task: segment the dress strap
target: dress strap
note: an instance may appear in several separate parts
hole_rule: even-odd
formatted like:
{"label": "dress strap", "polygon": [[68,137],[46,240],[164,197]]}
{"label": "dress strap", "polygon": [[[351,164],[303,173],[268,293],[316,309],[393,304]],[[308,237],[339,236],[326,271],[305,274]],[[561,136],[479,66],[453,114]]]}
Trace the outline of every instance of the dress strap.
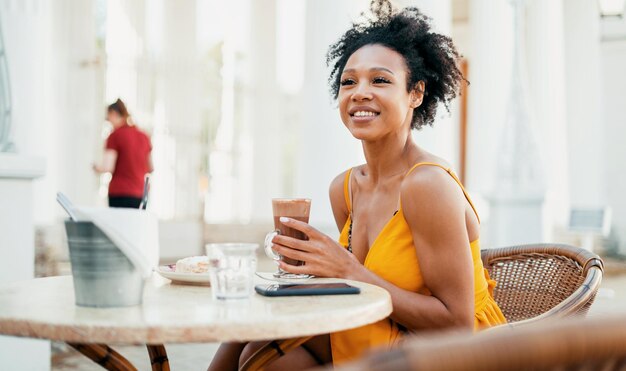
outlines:
{"label": "dress strap", "polygon": [[346,173],[344,181],[344,196],[348,210],[350,214],[352,210],[352,195],[351,188],[352,168],[350,168]]}
{"label": "dress strap", "polygon": [[459,179],[453,171],[449,168],[437,163],[429,162],[421,162],[412,166],[407,172],[405,176],[407,176],[416,168],[423,165],[434,166],[439,167],[444,170],[455,180],[462,190],[465,197],[472,208],[480,224],[480,218],[474,205],[463,185]]}

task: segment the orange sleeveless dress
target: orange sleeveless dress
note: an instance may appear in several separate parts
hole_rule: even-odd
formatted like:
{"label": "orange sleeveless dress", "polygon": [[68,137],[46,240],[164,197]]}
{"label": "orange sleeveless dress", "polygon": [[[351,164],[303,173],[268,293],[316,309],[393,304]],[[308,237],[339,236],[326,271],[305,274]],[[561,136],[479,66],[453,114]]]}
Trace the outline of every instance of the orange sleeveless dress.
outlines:
{"label": "orange sleeveless dress", "polygon": [[[400,201],[399,210],[387,223],[370,247],[364,263],[365,267],[387,281],[403,289],[425,295],[431,295],[424,283],[411,232],[403,213],[402,206]],[[398,325],[388,317],[376,323],[353,329],[330,334],[333,363],[337,364],[357,358],[371,348],[389,347],[397,343],[403,335]],[[505,318],[492,296],[492,291],[497,283],[490,279],[487,270],[483,267],[480,251],[480,243],[478,239],[470,242],[474,269],[475,314],[474,325],[475,330],[506,323]],[[351,217],[352,211],[350,186],[351,170],[346,173],[344,184],[344,194],[349,213],[348,219],[342,230],[339,241],[344,247],[348,247],[350,230],[352,222]],[[450,174],[459,185],[475,213],[476,209],[460,181],[451,169],[435,163],[423,162],[414,165],[407,173],[407,175],[418,166],[427,165],[440,167]]]}

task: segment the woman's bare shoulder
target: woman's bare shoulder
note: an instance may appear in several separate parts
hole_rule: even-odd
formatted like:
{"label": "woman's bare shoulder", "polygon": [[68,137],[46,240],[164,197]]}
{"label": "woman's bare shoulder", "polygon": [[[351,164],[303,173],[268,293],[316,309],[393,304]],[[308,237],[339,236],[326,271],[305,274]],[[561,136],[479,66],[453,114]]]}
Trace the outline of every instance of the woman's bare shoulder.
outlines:
{"label": "woman's bare shoulder", "polygon": [[416,205],[420,205],[429,209],[437,209],[439,205],[462,205],[463,198],[455,179],[449,175],[445,169],[450,168],[450,164],[446,161],[438,156],[431,155],[419,160],[419,163],[433,163],[441,165],[444,169],[438,166],[426,165],[418,166],[409,174],[404,179],[401,186],[401,195],[403,206]]}

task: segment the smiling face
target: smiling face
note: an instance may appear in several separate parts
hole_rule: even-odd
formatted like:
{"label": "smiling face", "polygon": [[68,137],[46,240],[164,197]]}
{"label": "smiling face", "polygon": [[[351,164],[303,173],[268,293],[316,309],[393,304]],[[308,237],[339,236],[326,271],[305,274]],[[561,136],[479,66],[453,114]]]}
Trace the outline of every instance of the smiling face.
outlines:
{"label": "smiling face", "polygon": [[418,90],[407,91],[408,70],[404,57],[396,51],[381,45],[376,44],[363,46],[352,54],[347,61],[341,76],[338,98],[341,119],[354,137],[361,140],[374,141],[387,135],[401,132],[409,133],[413,110],[420,105],[423,97],[423,82],[419,83]]}

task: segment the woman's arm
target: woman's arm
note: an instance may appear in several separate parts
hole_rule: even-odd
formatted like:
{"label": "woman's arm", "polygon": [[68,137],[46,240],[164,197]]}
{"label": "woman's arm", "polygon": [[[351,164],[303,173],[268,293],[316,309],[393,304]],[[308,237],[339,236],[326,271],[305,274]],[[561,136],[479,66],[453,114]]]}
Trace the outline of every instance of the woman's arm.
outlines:
{"label": "woman's arm", "polygon": [[149,153],[147,159],[147,169],[148,173],[151,173],[155,170],[154,169],[153,161],[151,153]]}
{"label": "woman's arm", "polygon": [[309,273],[322,276],[347,278],[377,285],[386,289],[391,294],[393,306],[392,319],[410,330],[452,327],[472,328],[474,314],[473,265],[465,221],[465,198],[458,186],[448,174],[437,168],[425,168],[414,171],[404,182],[401,189],[402,208],[412,233],[425,286],[430,290],[432,296],[406,291],[386,281],[361,265],[355,257],[329,238],[308,225],[294,220],[287,222],[291,227],[304,231],[309,237],[309,241],[299,241],[280,236],[275,237],[277,253],[296,259],[306,261],[306,265],[297,267],[280,262],[280,268],[293,273]]}
{"label": "woman's arm", "polygon": [[106,149],[103,156],[102,162],[99,164],[94,164],[93,167],[94,171],[98,173],[112,173],[115,171],[115,167],[118,154],[116,150],[110,149]]}
{"label": "woman's arm", "polygon": [[465,219],[466,202],[462,191],[449,175],[439,168],[423,168],[415,171],[407,177],[401,188],[402,210],[411,230],[423,279],[432,296],[423,295],[406,291],[384,280],[368,270],[355,270],[355,279],[378,285],[388,290],[391,294],[394,309],[391,318],[409,329],[456,327],[472,328],[474,319],[474,288],[473,265]]}

